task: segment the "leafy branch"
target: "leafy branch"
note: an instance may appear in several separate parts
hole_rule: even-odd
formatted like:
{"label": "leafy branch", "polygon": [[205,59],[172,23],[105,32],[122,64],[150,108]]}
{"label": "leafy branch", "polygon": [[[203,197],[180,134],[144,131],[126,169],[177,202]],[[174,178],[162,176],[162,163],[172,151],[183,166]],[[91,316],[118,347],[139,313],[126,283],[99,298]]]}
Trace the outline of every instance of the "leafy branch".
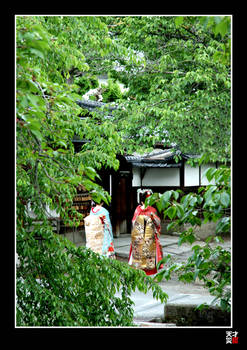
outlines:
{"label": "leafy branch", "polygon": [[[230,216],[225,216],[225,210],[230,209],[230,168],[226,167],[220,168],[209,168],[205,174],[209,182],[213,180],[217,184],[199,188],[198,193],[190,193],[183,196],[181,191],[170,190],[162,194],[155,193],[146,199],[146,205],[156,205],[159,211],[163,213],[164,217],[168,217],[171,221],[167,228],[169,229],[186,224],[190,224],[189,228],[181,233],[178,241],[178,245],[187,242],[192,245],[196,240],[195,233],[195,228],[209,221],[217,222],[215,230],[212,235],[207,238],[204,246],[194,245],[192,248],[192,254],[188,259],[188,261],[181,264],[173,263],[169,255],[165,256],[159,264],[164,263],[166,267],[156,275],[155,279],[160,282],[163,278],[170,279],[172,272],[177,274],[180,280],[188,283],[195,282],[196,278],[203,281],[204,285],[215,298],[213,302],[220,301],[221,308],[230,312],[231,304],[231,295],[230,291],[231,277],[231,255],[229,251],[224,249],[220,246],[213,247],[209,244],[214,240],[217,242],[223,242],[221,235],[225,232],[229,232],[231,224]],[[199,209],[198,205],[200,205],[201,211]]]}

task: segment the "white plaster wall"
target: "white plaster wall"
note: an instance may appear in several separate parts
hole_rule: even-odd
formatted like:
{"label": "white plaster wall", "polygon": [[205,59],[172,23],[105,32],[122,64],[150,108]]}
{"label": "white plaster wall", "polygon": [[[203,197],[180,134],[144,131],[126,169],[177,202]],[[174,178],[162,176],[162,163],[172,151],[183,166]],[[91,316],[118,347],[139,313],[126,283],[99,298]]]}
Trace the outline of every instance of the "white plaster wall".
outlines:
{"label": "white plaster wall", "polygon": [[133,173],[132,186],[135,187],[140,187],[141,185],[140,169],[141,168],[133,167],[132,171]]}
{"label": "white plaster wall", "polygon": [[184,181],[185,187],[194,186],[199,186],[199,167],[191,167],[189,164],[185,163],[184,172]]}
{"label": "white plaster wall", "polygon": [[180,186],[180,177],[179,168],[148,168],[143,179],[142,184],[144,186]]}
{"label": "white plaster wall", "polygon": [[[179,168],[147,168],[145,175],[142,181],[142,186],[180,186],[180,175]],[[194,186],[200,186],[199,179],[199,167],[194,168],[189,165],[185,163],[184,175],[185,187]],[[201,165],[201,187],[210,184],[215,184],[214,180],[209,183],[205,175],[204,174],[207,169],[211,167],[217,167],[214,163],[207,164]],[[141,172],[139,167],[133,167],[133,174],[132,187],[141,187]]]}

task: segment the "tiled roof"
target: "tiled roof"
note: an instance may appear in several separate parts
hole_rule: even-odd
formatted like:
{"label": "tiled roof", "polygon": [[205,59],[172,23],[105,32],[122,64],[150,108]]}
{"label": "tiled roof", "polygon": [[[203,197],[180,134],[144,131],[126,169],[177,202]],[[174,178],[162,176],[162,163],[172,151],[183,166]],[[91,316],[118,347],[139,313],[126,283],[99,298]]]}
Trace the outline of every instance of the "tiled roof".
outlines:
{"label": "tiled roof", "polygon": [[76,102],[79,106],[88,110],[91,111],[95,110],[95,108],[99,108],[104,107],[106,106],[108,111],[113,111],[111,110],[117,109],[117,106],[111,106],[108,104],[101,102],[89,100],[82,99],[84,100],[77,100]]}
{"label": "tiled roof", "polygon": [[186,160],[193,157],[193,156],[188,154],[184,154],[180,151],[179,150],[175,150],[171,148],[166,150],[156,149],[149,153],[143,154],[143,155],[135,153],[132,155],[127,155],[126,154],[125,159],[134,166],[141,167],[154,167],[158,168],[171,167],[181,167],[182,163],[181,161],[177,163],[175,162],[174,157],[176,154],[181,156],[184,160]]}

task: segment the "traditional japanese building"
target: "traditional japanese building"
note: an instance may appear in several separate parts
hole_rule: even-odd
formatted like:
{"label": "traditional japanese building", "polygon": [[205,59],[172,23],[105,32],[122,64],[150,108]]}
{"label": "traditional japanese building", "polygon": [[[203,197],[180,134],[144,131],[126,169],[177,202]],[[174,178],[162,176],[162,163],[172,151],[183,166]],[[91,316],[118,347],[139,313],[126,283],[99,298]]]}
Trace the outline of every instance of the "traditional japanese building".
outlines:
{"label": "traditional japanese building", "polygon": [[[107,208],[110,212],[114,235],[116,237],[123,233],[130,233],[131,229],[131,220],[138,201],[137,196],[137,190],[144,188],[152,189],[152,191],[162,193],[170,189],[180,189],[185,192],[195,190],[200,186],[209,184],[204,174],[207,168],[212,167],[217,167],[217,164],[209,164],[196,167],[191,167],[187,162],[188,159],[196,157],[196,155],[184,154],[177,149],[171,148],[165,148],[161,145],[157,145],[152,152],[142,155],[135,153],[131,155],[118,156],[120,165],[117,171],[107,169],[101,170],[99,174],[102,180],[101,185],[108,191],[112,198],[111,205]],[[82,100],[77,102],[79,106],[91,112],[96,108],[108,106],[101,102],[86,100]],[[81,146],[88,140],[81,140],[74,136],[75,149],[79,151]],[[113,110],[118,107],[113,106],[109,106],[104,118],[110,118]],[[180,154],[180,160],[176,163],[175,156]]]}

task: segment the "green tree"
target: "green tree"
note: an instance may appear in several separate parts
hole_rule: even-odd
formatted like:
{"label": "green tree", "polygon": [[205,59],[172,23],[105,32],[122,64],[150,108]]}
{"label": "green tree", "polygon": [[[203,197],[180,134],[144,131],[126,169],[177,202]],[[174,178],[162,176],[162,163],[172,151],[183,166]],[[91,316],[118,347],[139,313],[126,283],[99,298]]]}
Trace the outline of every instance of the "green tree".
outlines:
{"label": "green tree", "polygon": [[166,267],[155,276],[158,282],[164,278],[169,281],[172,272],[177,274],[180,280],[187,283],[193,282],[198,278],[215,298],[213,302],[218,302],[223,310],[231,311],[231,252],[221,247],[212,245],[213,241],[219,242],[223,242],[222,237],[223,234],[230,231],[231,223],[231,219],[229,212],[231,205],[231,191],[230,168],[226,167],[222,167],[218,169],[209,168],[206,173],[208,181],[214,180],[215,184],[199,188],[198,193],[189,193],[185,195],[179,191],[167,191],[162,194],[155,193],[147,199],[147,203],[152,204],[156,203],[158,209],[163,215],[171,220],[168,229],[189,224],[190,227],[182,232],[179,237],[178,246],[186,242],[193,244],[196,240],[194,229],[209,221],[217,223],[215,230],[206,240],[203,246],[197,245],[193,245],[191,255],[186,262],[181,264],[173,263],[170,255],[165,256],[159,264],[165,263]]}
{"label": "green tree", "polygon": [[[166,301],[167,295],[154,283],[140,271],[136,271],[116,261],[105,260],[83,248],[77,248],[53,233],[47,214],[48,207],[57,211],[65,222],[76,226],[79,222],[80,214],[70,209],[78,184],[88,190],[96,201],[103,200],[108,204],[111,198],[108,193],[96,183],[98,178],[97,171],[103,167],[119,168],[116,154],[146,149],[161,141],[166,145],[175,142],[183,152],[208,153],[210,160],[227,160],[230,153],[230,45],[229,18],[174,17],[152,16],[110,17],[88,16],[16,16],[16,215],[16,245],[19,261],[17,272],[17,325],[129,325],[132,321],[133,312],[129,295],[136,287],[143,291],[152,288],[154,296]],[[104,119],[101,113],[93,112],[91,118],[79,118],[83,112],[76,102],[84,91],[91,88],[93,77],[103,73],[109,74],[113,80],[124,84],[128,89],[128,93],[120,96],[114,86],[108,90],[106,97],[111,100],[118,98],[118,107],[112,119]],[[80,152],[75,153],[72,140],[75,134],[81,139],[87,139]],[[178,211],[171,207],[166,214],[174,218]],[[122,290],[122,298],[114,298],[114,290]],[[223,193],[219,200],[227,202],[228,197]],[[31,209],[35,217],[29,215],[27,208]]]}
{"label": "green tree", "polygon": [[[151,147],[157,142],[163,141],[165,146],[175,142],[182,152],[198,154],[207,153],[212,161],[225,161],[230,159],[231,109],[230,38],[230,17],[172,16],[127,16],[125,17],[106,17],[102,19],[108,26],[113,41],[120,45],[124,45],[136,53],[135,58],[130,54],[124,57],[117,52],[110,52],[111,62],[107,68],[111,72],[111,76],[115,77],[129,88],[127,96],[120,109],[115,114],[116,120],[120,134],[125,135],[125,146],[130,153],[138,146],[142,147]],[[102,61],[97,61],[92,69],[101,69],[101,63],[105,63],[109,59],[107,55]]]}
{"label": "green tree", "polygon": [[[84,52],[95,52],[95,57],[104,55],[112,48],[106,25],[96,17],[71,17],[17,16],[16,21],[16,193],[16,248],[18,256],[18,266],[16,271],[17,317],[17,326],[108,326],[131,325],[133,321],[133,311],[130,293],[137,288],[144,292],[151,288],[154,296],[165,302],[167,296],[155,283],[142,272],[133,270],[127,265],[104,258],[83,247],[77,248],[71,243],[55,234],[47,215],[48,208],[56,210],[65,222],[76,226],[79,222],[80,214],[74,210],[69,212],[78,184],[88,190],[96,201],[104,200],[108,204],[111,196],[95,182],[98,178],[97,170],[103,166],[117,169],[118,165],[116,154],[121,151],[120,139],[115,126],[111,122],[95,123],[94,118],[78,118],[82,112],[75,102],[80,96],[74,92],[76,87],[72,82],[76,71],[87,73],[89,69]],[[89,141],[80,152],[75,153],[72,141],[74,134]],[[116,290],[121,291],[121,297],[115,297]]]}
{"label": "green tree", "polygon": [[80,95],[82,96],[87,92],[92,89],[98,88],[99,84],[98,80],[96,76],[87,75],[81,76],[80,75],[74,79],[74,81],[76,85],[75,91]]}
{"label": "green tree", "polygon": [[121,99],[123,96],[121,89],[118,83],[113,81],[112,79],[108,79],[108,83],[107,85],[105,84],[102,85],[102,92],[103,102],[114,102],[117,100]]}

